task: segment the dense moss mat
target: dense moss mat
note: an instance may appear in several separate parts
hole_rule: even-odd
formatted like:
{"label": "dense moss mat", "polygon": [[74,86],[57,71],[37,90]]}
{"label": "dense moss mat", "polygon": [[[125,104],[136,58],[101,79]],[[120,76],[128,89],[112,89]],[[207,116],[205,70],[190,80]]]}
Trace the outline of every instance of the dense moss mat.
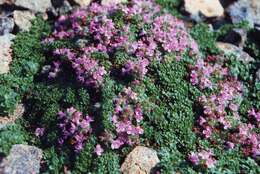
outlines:
{"label": "dense moss mat", "polygon": [[23,32],[18,34],[12,46],[13,54],[13,59],[10,67],[10,71],[8,74],[0,75],[0,84],[5,84],[0,86],[0,115],[6,115],[9,113],[13,112],[18,102],[20,102],[23,96],[33,84],[34,75],[38,72],[41,67],[43,62],[44,62],[45,58],[42,47],[41,40],[44,36],[48,35],[50,31],[50,27],[42,18],[37,18],[33,23],[32,27],[29,32]]}
{"label": "dense moss mat", "polygon": [[[53,58],[49,53],[53,48],[62,46],[73,47],[69,42],[55,43],[52,48],[42,47],[41,41],[44,36],[49,34],[51,29],[49,24],[38,18],[29,32],[19,33],[13,45],[14,57],[10,73],[0,76],[0,82],[6,85],[0,86],[0,113],[5,114],[12,111],[17,103],[23,100],[26,105],[26,112],[23,118],[16,123],[0,130],[0,152],[7,154],[13,144],[26,143],[40,147],[44,152],[44,159],[40,173],[65,173],[66,169],[70,169],[71,173],[77,174],[90,172],[99,174],[112,173],[120,173],[119,168],[125,157],[133,147],[125,147],[120,150],[107,150],[99,157],[94,154],[94,149],[103,130],[111,131],[115,129],[110,119],[114,109],[113,100],[125,86],[131,86],[140,96],[142,106],[144,110],[144,120],[142,124],[144,134],[140,140],[140,144],[157,150],[161,161],[156,167],[164,173],[212,173],[216,174],[225,173],[260,173],[259,164],[250,158],[245,158],[238,148],[228,151],[223,147],[215,147],[215,153],[218,163],[216,167],[208,170],[192,167],[187,159],[188,152],[196,150],[198,144],[203,147],[210,147],[210,143],[197,137],[193,131],[196,118],[201,111],[196,105],[197,98],[203,94],[189,83],[189,73],[188,64],[192,64],[194,60],[188,55],[184,55],[181,61],[176,61],[175,55],[167,55],[164,63],[153,62],[150,66],[148,74],[139,86],[132,85],[130,80],[119,79],[112,75],[105,78],[103,87],[101,91],[97,91],[85,88],[78,84],[74,75],[69,67],[63,70],[66,76],[60,76],[54,80],[48,80],[41,70],[44,65],[49,65]],[[60,148],[57,144],[57,140],[60,134],[57,124],[57,112],[73,106],[83,113],[95,116],[95,121],[92,125],[95,129],[80,154],[75,154],[69,146]],[[260,92],[259,83],[254,75],[258,67],[259,61],[246,65],[230,57],[226,65],[230,67],[232,73],[242,81],[247,89],[240,110],[241,115],[245,117],[247,110],[253,106],[260,110]],[[214,46],[217,39],[231,28],[221,30],[213,34],[205,24],[198,24],[192,29],[191,34],[199,44],[201,52],[204,56],[211,54],[218,54],[219,50]],[[120,65],[128,58],[124,53],[119,51],[115,56],[115,64]],[[179,5],[180,1],[158,0],[159,4],[174,8]],[[97,59],[101,60],[105,67],[111,66],[111,62],[106,60],[106,55],[92,55]],[[34,132],[37,127],[45,127],[45,134],[41,138],[35,137]],[[206,33],[202,37],[201,33]],[[107,144],[102,144],[107,148]]]}
{"label": "dense moss mat", "polygon": [[156,0],[156,4],[157,3],[162,6],[162,7],[173,15],[178,17],[182,17],[181,13],[178,10],[182,3],[182,1],[180,0]]}
{"label": "dense moss mat", "polygon": [[12,145],[17,144],[22,144],[27,142],[29,138],[27,133],[22,126],[18,123],[16,124],[12,124],[0,129],[0,152],[5,154],[6,155],[8,154],[12,146]]}

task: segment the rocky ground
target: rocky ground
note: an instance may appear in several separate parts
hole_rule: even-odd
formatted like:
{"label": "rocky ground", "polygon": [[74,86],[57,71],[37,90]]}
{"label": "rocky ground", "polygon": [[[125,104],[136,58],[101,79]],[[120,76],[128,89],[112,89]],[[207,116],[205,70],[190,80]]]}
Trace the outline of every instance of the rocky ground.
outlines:
{"label": "rocky ground", "polygon": [[[197,23],[203,22],[210,26],[212,31],[216,30],[227,24],[239,24],[244,20],[248,22],[248,27],[255,32],[248,33],[248,29],[234,28],[218,41],[217,46],[226,53],[232,53],[238,56],[245,64],[255,60],[252,53],[246,49],[248,39],[253,39],[255,45],[260,46],[260,0],[184,0],[177,8],[181,17],[185,22],[186,25],[189,29]],[[17,34],[29,30],[31,26],[31,21],[40,15],[46,20],[52,20],[63,14],[76,8],[88,6],[92,0],[0,0],[0,74],[4,74],[9,72],[9,66],[12,61],[12,52],[11,45]],[[5,158],[1,160],[0,173],[13,174],[39,173],[40,163],[42,156],[41,150],[35,147],[26,145],[13,145],[9,155]],[[149,173],[154,166],[159,162],[159,160],[155,151],[146,147],[138,146],[128,155],[121,167],[121,171],[126,174],[131,174],[136,173],[142,174]],[[14,114],[4,117],[0,117],[0,128],[13,123],[15,119],[22,116],[24,110],[22,104],[19,104]],[[101,4],[119,3],[123,0],[102,0]]]}

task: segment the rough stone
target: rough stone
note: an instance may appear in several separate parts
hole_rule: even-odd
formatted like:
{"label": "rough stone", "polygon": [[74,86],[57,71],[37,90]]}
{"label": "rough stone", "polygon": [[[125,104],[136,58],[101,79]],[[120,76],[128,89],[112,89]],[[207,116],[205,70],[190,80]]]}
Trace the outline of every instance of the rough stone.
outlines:
{"label": "rough stone", "polygon": [[224,9],[219,1],[220,0],[184,0],[184,6],[186,11],[191,14],[191,17],[196,20],[201,20],[200,15],[200,13],[206,17],[210,18],[211,17],[218,17],[223,16],[224,12]]}
{"label": "rough stone", "polygon": [[243,29],[234,29],[232,30],[225,35],[221,40],[223,42],[227,42],[233,44],[242,48],[243,48],[244,45],[246,41],[247,37],[247,31]]}
{"label": "rough stone", "polygon": [[256,80],[259,84],[260,82],[260,69],[258,69],[256,73]]}
{"label": "rough stone", "polygon": [[151,172],[152,168],[156,166],[156,164],[160,162],[156,152],[155,150],[145,147],[141,146],[137,146],[133,151],[129,153],[121,167],[121,169],[120,169],[123,174],[147,174]]}
{"label": "rough stone", "polygon": [[15,35],[9,34],[5,34],[7,35],[0,36],[0,49],[1,47],[0,52],[0,74],[3,74],[8,72],[9,70],[9,65],[11,62],[12,61],[11,48],[12,41],[15,37]]}
{"label": "rough stone", "polygon": [[16,0],[15,3],[16,6],[18,6],[29,9],[32,11],[36,12],[40,12],[43,13],[47,11],[47,9],[51,8],[52,7],[51,0]]}
{"label": "rough stone", "polygon": [[22,31],[27,31],[29,30],[31,26],[31,22],[35,17],[35,16],[32,12],[28,11],[21,11],[15,10],[13,14],[14,19],[15,23],[19,28]]}
{"label": "rough stone", "polygon": [[0,129],[6,126],[7,125],[14,123],[17,119],[23,116],[25,109],[24,105],[22,104],[18,104],[13,114],[11,114],[7,116],[0,116]]}
{"label": "rough stone", "polygon": [[65,0],[51,0],[52,4],[54,8],[58,8],[58,7],[62,6],[62,5],[64,1]]}
{"label": "rough stone", "polygon": [[7,174],[34,174],[39,173],[40,167],[40,162],[42,158],[42,150],[36,147],[32,146],[25,145],[19,144],[21,145],[13,145],[10,151],[10,154],[3,161],[1,165],[1,169],[0,173]]}
{"label": "rough stone", "polygon": [[127,2],[127,0],[102,0],[101,3],[103,5],[109,5],[116,4],[120,3]]}
{"label": "rough stone", "polygon": [[67,13],[73,9],[73,8],[68,1],[65,0],[62,5],[58,10],[59,15],[62,15]]}
{"label": "rough stone", "polygon": [[260,1],[258,0],[239,0],[230,6],[227,10],[227,11],[231,17],[233,23],[238,23],[242,21],[242,20],[246,20],[248,21],[250,26],[252,27],[255,25],[253,24],[260,25]]}
{"label": "rough stone", "polygon": [[8,33],[11,33],[13,31],[14,25],[14,20],[12,18],[8,17],[3,17],[1,18],[0,19],[0,35],[4,35]]}
{"label": "rough stone", "polygon": [[11,4],[15,1],[13,0],[0,0],[0,5],[5,4]]}
{"label": "rough stone", "polygon": [[218,42],[217,43],[217,47],[221,50],[226,54],[234,54],[237,58],[239,60],[243,61],[245,63],[254,62],[255,60],[250,55],[245,52],[240,48],[234,45],[228,43]]}
{"label": "rough stone", "polygon": [[73,0],[74,2],[82,7],[88,6],[91,2],[91,0]]}

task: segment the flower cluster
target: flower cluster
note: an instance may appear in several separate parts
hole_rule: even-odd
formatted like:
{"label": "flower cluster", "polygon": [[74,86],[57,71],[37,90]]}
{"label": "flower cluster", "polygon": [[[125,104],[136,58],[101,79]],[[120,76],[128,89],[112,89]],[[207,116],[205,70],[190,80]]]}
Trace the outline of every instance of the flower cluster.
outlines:
{"label": "flower cluster", "polygon": [[228,69],[221,66],[222,65],[216,64],[209,64],[211,63],[203,60],[204,59],[198,58],[195,66],[193,66],[191,71],[190,78],[191,76],[190,81],[192,84],[193,85],[197,85],[201,88],[199,89],[204,89],[208,88],[212,89],[215,85],[211,78],[222,78],[227,75],[228,75]]}
{"label": "flower cluster", "polygon": [[[77,76],[78,81],[87,86],[98,87],[102,84],[103,80],[103,77],[106,73],[105,69],[103,66],[99,66],[98,61],[97,61],[94,59],[89,58],[85,55],[82,55],[82,57],[76,57],[76,53],[69,49],[58,49],[53,53],[56,55],[62,56],[66,56],[71,64],[73,69],[74,69]],[[55,68],[55,70],[60,70],[56,68]]]}
{"label": "flower cluster", "polygon": [[[248,119],[250,123],[243,123],[239,113],[239,108],[243,93],[243,88],[241,83],[235,78],[228,74],[228,69],[222,66],[222,63],[215,57],[209,56],[206,60],[198,59],[196,65],[192,68],[190,81],[194,85],[198,85],[201,90],[214,87],[215,90],[209,95],[199,97],[199,103],[202,107],[202,112],[197,121],[197,126],[195,127],[195,131],[206,139],[216,143],[215,138],[220,137],[225,146],[229,149],[235,148],[235,146],[240,145],[243,151],[246,156],[251,156],[255,158],[260,155],[260,136],[253,130],[259,127],[259,118],[260,112],[256,111],[254,108],[248,111]],[[189,157],[190,161],[197,166],[200,160],[200,154],[191,153]]]}
{"label": "flower cluster", "polygon": [[235,144],[240,144],[243,150],[243,153],[247,156],[251,156],[254,158],[256,158],[260,156],[260,135],[253,131],[254,127],[255,128],[252,124],[248,123],[249,124],[243,123],[238,126],[238,131],[234,133],[229,136],[231,142],[232,142]]}
{"label": "flower cluster", "polygon": [[129,6],[121,5],[120,6],[123,12],[131,17],[138,15],[142,16],[144,21],[144,22],[148,23],[152,22],[152,20],[153,16],[159,12],[160,12],[160,6],[155,3],[154,4],[154,0],[131,0]]}
{"label": "flower cluster", "polygon": [[140,59],[140,60],[136,62],[130,61],[132,60],[127,61],[127,62],[122,70],[123,75],[131,75],[135,77],[135,78],[139,78],[142,79],[145,75],[147,72],[148,71],[146,67],[149,65],[149,61],[146,59]]}
{"label": "flower cluster", "polygon": [[173,15],[165,14],[155,18],[155,19],[151,21],[150,25],[150,29],[144,30],[141,33],[141,39],[132,43],[128,51],[130,53],[134,55],[139,58],[144,58],[151,59],[156,58],[160,60],[165,54],[170,53],[175,53],[180,57],[187,49],[194,53],[198,53],[198,47],[195,41],[190,37],[185,28],[183,22],[172,16]]}
{"label": "flower cluster", "polygon": [[72,62],[72,66],[75,71],[76,71],[77,77],[77,78],[79,81],[87,86],[99,86],[102,84],[103,78],[103,77],[106,73],[105,68],[98,65],[97,61],[95,59],[87,58],[86,56],[82,56],[84,57],[78,58]]}
{"label": "flower cluster", "polygon": [[100,144],[97,144],[94,151],[95,151],[96,155],[101,156],[104,151]]}
{"label": "flower cluster", "polygon": [[260,111],[256,111],[253,107],[252,109],[248,111],[248,115],[250,120],[251,118],[255,120],[258,125],[258,127],[260,127],[259,122],[260,124]]}
{"label": "flower cluster", "polygon": [[53,64],[53,66],[50,71],[48,75],[48,78],[53,79],[51,78],[56,78],[61,69],[60,70],[61,64],[61,62],[59,61],[54,61]]}
{"label": "flower cluster", "polygon": [[206,138],[210,138],[214,130],[218,130],[219,127],[224,128],[222,129],[226,130],[232,127],[232,122],[239,121],[240,119],[238,113],[238,111],[239,103],[236,103],[237,99],[241,98],[242,93],[241,92],[241,85],[238,81],[233,79],[234,80],[224,81],[218,84],[219,90],[220,90],[218,94],[213,94],[207,97],[205,96],[200,97],[199,100],[200,103],[203,107],[203,113],[204,114],[199,117],[198,122],[201,132],[204,136]]}
{"label": "flower cluster", "polygon": [[43,136],[45,131],[45,128],[42,128],[38,127],[37,129],[36,127],[35,134],[38,138],[39,137]]}
{"label": "flower cluster", "polygon": [[205,166],[208,168],[210,168],[214,167],[214,166],[216,162],[215,158],[214,160],[214,155],[212,150],[210,149],[208,150],[202,150],[199,152],[191,152],[188,157],[189,161],[194,165],[198,165]]}
{"label": "flower cluster", "polygon": [[[57,41],[69,41],[73,43],[74,47],[70,49],[66,48],[55,49],[53,54],[67,57],[72,66],[79,81],[87,86],[97,88],[102,84],[103,76],[107,73],[100,60],[96,60],[90,55],[97,52],[105,54],[109,56],[108,60],[112,63],[114,59],[113,55],[118,50],[122,50],[137,60],[132,61],[128,60],[124,61],[125,66],[122,70],[124,74],[131,75],[139,78],[143,78],[147,71],[147,67],[150,61],[154,59],[161,60],[166,53],[175,53],[176,57],[180,57],[187,51],[197,52],[198,50],[196,43],[189,35],[181,21],[169,14],[160,14],[160,7],[152,0],[133,0],[125,4],[121,4],[110,6],[104,6],[94,3],[85,9],[79,9],[69,15],[60,17],[55,24],[54,32],[49,37],[44,40],[44,44],[51,44]],[[55,68],[54,72],[50,73],[50,77],[55,77],[57,73]],[[115,19],[118,14],[123,17],[120,19]],[[118,20],[122,20],[119,26]]]}
{"label": "flower cluster", "polygon": [[197,52],[198,50],[196,43],[194,42],[186,31],[184,25],[184,23],[171,15],[167,14],[161,16],[159,16],[155,18],[153,22],[153,26],[151,30],[151,34],[154,38],[154,39],[157,43],[157,45],[161,45],[165,52],[180,52],[180,53],[184,51],[188,48],[190,48],[192,52]]}
{"label": "flower cluster", "polygon": [[112,140],[111,145],[112,149],[117,149],[121,147],[122,145],[127,144],[131,145],[131,144],[135,143],[136,137],[137,139],[139,135],[143,134],[143,130],[139,125],[143,118],[142,110],[140,105],[138,103],[137,94],[129,87],[130,88],[125,88],[118,96],[114,101],[115,105],[114,113],[113,114],[112,119],[112,123],[115,124],[117,137],[116,138]]}
{"label": "flower cluster", "polygon": [[260,156],[260,135],[256,132],[253,130],[259,128],[259,119],[257,119],[259,116],[259,112],[253,108],[248,111],[249,122],[251,123],[240,123],[237,127],[235,132],[230,132],[229,137],[229,144],[233,145],[233,147],[237,144],[241,145],[243,152],[246,156],[251,156],[254,158],[256,158]]}
{"label": "flower cluster", "polygon": [[73,146],[75,152],[80,152],[83,148],[83,146],[92,131],[90,124],[93,120],[90,116],[83,116],[81,112],[77,111],[75,108],[71,107],[72,108],[68,108],[65,112],[60,111],[58,114],[58,119],[59,121],[58,126],[60,130],[62,135],[59,139],[58,141],[59,145],[64,145],[62,144],[67,143],[72,146]]}

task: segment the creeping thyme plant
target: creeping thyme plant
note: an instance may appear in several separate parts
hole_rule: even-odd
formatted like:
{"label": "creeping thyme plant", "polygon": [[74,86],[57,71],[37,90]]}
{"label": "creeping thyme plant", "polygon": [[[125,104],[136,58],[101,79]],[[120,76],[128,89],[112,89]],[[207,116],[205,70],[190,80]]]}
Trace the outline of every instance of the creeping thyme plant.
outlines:
{"label": "creeping thyme plant", "polygon": [[[171,3],[170,1],[157,1],[157,5],[153,0],[132,0],[122,4],[105,6],[94,2],[84,9],[77,9],[66,15],[60,16],[56,21],[48,23],[40,19],[33,27],[38,27],[37,31],[43,31],[41,36],[37,33],[21,33],[14,45],[14,56],[13,71],[4,76],[0,76],[0,81],[7,83],[6,96],[9,97],[6,103],[0,99],[0,111],[5,113],[12,109],[8,103],[23,100],[26,106],[26,112],[23,118],[18,121],[20,138],[8,138],[8,146],[12,141],[25,142],[35,145],[43,149],[44,153],[41,170],[42,173],[106,173],[120,173],[120,166],[128,153],[137,145],[142,145],[155,149],[158,153],[161,162],[154,168],[154,173],[259,173],[260,138],[259,133],[260,118],[259,83],[251,74],[255,73],[258,60],[245,65],[233,55],[225,55],[216,48],[215,43],[217,34],[210,34],[206,26],[199,24],[193,28],[190,35],[183,22],[164,10],[158,4]],[[37,37],[28,47],[28,55],[37,54],[29,60],[19,55],[22,51],[18,49],[23,39],[30,40],[33,34]],[[13,127],[0,130],[0,135],[4,135]],[[21,58],[22,62],[27,69],[19,67],[17,61]],[[201,32],[205,33],[206,39],[201,37]],[[6,154],[10,147],[5,147],[4,151]],[[0,145],[5,137],[0,136]],[[24,83],[24,88],[18,86]]]}

